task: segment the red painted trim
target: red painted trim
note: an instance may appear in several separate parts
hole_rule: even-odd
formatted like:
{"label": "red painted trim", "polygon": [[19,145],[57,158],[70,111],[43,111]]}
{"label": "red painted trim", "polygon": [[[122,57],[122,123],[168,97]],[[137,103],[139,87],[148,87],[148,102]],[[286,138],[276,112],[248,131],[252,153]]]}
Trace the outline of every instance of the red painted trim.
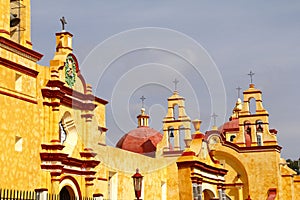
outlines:
{"label": "red painted trim", "polygon": [[191,151],[187,151],[189,152],[184,152],[183,151],[182,156],[195,156],[196,155],[195,152]]}
{"label": "red painted trim", "polygon": [[[84,110],[91,110],[91,111],[95,109],[97,105],[94,103],[86,103],[86,100],[91,100],[92,102],[95,98],[96,97],[90,94],[84,94],[74,90],[64,85],[64,83],[58,80],[49,80],[47,84],[47,88],[43,88],[42,91],[43,97],[52,98],[56,98],[60,99],[60,103],[67,106]],[[109,102],[102,100],[101,101],[102,101],[104,105]],[[60,89],[58,89],[52,90],[51,87],[55,87]],[[100,97],[98,100],[100,101]]]}
{"label": "red painted trim", "polygon": [[69,32],[65,31],[66,32],[61,32],[55,33],[56,36],[65,35],[70,35],[72,38],[73,36],[74,35]]}
{"label": "red painted trim", "polygon": [[97,180],[105,181],[109,181],[108,180],[107,178],[102,178],[98,177]]}
{"label": "red painted trim", "polygon": [[103,194],[100,193],[97,193],[93,194],[94,199],[96,197],[103,197]]}
{"label": "red painted trim", "polygon": [[3,29],[0,29],[0,33],[4,33],[8,35],[9,35],[11,34],[7,31]]}
{"label": "red painted trim", "polygon": [[19,96],[15,94],[0,90],[0,94],[1,94],[15,98],[21,100],[25,101],[30,103],[37,104],[37,101],[33,100],[30,99],[25,97]]}
{"label": "red painted trim", "polygon": [[48,191],[48,189],[46,188],[38,188],[33,191],[38,192]]}
{"label": "red painted trim", "polygon": [[168,98],[168,101],[172,101],[181,100],[185,100],[185,98],[181,97],[177,98]]}
{"label": "red painted trim", "polygon": [[102,132],[106,132],[108,129],[105,127],[98,126],[98,130]]}
{"label": "red painted trim", "polygon": [[[269,116],[269,114],[251,114],[252,117],[267,116]],[[239,118],[245,118],[250,116],[250,114],[241,114],[240,113]]]}
{"label": "red painted trim", "polygon": [[38,71],[31,69],[27,67],[11,61],[4,58],[0,57],[0,64],[2,64],[2,65],[19,72],[23,73],[32,77],[36,78],[39,73]]}
{"label": "red painted trim", "polygon": [[269,132],[273,134],[277,134],[279,132],[275,129],[269,129]]}
{"label": "red painted trim", "polygon": [[[65,146],[61,144],[41,144],[42,149],[49,150],[62,150]],[[60,142],[59,140],[58,142]]]}
{"label": "red painted trim", "polygon": [[85,181],[88,182],[92,181],[96,178],[94,177],[85,177]]}
{"label": "red painted trim", "polygon": [[27,55],[32,57],[38,61],[39,60],[43,57],[43,55],[35,51],[25,47],[19,44],[12,41],[1,36],[0,37],[0,43],[1,43],[23,53]]}
{"label": "red painted trim", "polygon": [[82,157],[89,158],[95,157],[97,154],[98,153],[90,152],[80,152],[80,156]]}
{"label": "red painted trim", "polygon": [[177,166],[180,168],[186,168],[186,167],[199,169],[206,172],[215,174],[223,176],[226,175],[228,170],[211,166],[199,161],[194,161],[196,160],[192,161],[177,162]]}
{"label": "red painted trim", "polygon": [[32,43],[30,41],[26,40],[26,43],[32,46]]}
{"label": "red painted trim", "polygon": [[82,199],[82,195],[81,192],[80,187],[77,181],[74,177],[70,176],[65,176],[60,179],[60,184],[63,180],[67,179],[71,180],[74,184],[77,190],[79,197],[80,200]]}
{"label": "red painted trim", "polygon": [[202,139],[206,136],[204,134],[200,133],[201,134],[197,133],[199,134],[194,134],[192,135],[192,139]]}
{"label": "red painted trim", "polygon": [[259,90],[254,90],[256,91],[244,91],[243,94],[253,94],[258,93],[262,94],[263,93]]}

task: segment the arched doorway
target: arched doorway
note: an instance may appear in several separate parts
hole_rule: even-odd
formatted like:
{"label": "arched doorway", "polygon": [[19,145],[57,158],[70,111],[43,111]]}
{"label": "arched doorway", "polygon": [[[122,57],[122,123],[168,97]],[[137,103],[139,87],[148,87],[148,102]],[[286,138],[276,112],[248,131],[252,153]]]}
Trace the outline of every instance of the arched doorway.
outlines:
{"label": "arched doorway", "polygon": [[206,200],[210,200],[214,198],[214,193],[211,191],[207,189],[206,188],[203,192],[203,199]]}
{"label": "arched doorway", "polygon": [[75,194],[73,190],[70,186],[64,186],[61,190],[59,194],[60,198],[60,200],[75,200]]}

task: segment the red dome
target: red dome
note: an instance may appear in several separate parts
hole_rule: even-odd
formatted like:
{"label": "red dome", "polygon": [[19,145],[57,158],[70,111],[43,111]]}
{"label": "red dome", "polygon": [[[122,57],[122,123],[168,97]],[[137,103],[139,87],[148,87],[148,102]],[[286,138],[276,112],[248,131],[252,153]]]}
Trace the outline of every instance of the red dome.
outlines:
{"label": "red dome", "polygon": [[116,146],[116,147],[129,151],[137,153],[145,154],[153,152],[155,152],[157,144],[162,140],[163,136],[161,133],[151,128],[147,127],[139,127],[124,135],[118,142]]}
{"label": "red dome", "polygon": [[235,131],[239,131],[239,119],[232,119],[232,120],[225,123],[218,129],[221,133]]}

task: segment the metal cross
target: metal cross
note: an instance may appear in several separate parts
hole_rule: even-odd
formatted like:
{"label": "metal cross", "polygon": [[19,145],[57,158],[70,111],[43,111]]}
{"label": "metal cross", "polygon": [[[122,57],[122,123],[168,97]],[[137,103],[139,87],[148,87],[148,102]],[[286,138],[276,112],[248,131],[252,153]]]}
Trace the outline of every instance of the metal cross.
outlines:
{"label": "metal cross", "polygon": [[143,95],[140,99],[142,100],[142,108],[144,108],[144,100],[146,99]]}
{"label": "metal cross", "polygon": [[253,79],[252,81],[252,79],[255,73],[253,73],[250,69],[250,73],[248,74],[250,77],[250,83],[252,84]]}
{"label": "metal cross", "polygon": [[62,24],[62,30],[65,30],[65,24],[67,24],[66,19],[65,21],[64,15],[60,20]]}
{"label": "metal cross", "polygon": [[175,91],[177,91],[177,84],[180,82],[175,78],[176,79],[172,82],[175,84]]}
{"label": "metal cross", "polygon": [[238,98],[240,98],[240,92],[242,88],[239,86],[236,88],[238,92]]}
{"label": "metal cross", "polygon": [[219,116],[217,115],[214,113],[212,113],[214,114],[210,116],[214,119],[214,126],[216,126],[216,118]]}

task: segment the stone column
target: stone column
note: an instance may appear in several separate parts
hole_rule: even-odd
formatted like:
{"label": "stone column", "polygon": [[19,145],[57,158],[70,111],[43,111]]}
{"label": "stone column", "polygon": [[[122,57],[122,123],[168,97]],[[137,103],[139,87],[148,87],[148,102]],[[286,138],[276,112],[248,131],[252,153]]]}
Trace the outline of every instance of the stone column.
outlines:
{"label": "stone column", "polygon": [[198,199],[196,200],[202,200],[202,185],[200,182],[197,187]]}

